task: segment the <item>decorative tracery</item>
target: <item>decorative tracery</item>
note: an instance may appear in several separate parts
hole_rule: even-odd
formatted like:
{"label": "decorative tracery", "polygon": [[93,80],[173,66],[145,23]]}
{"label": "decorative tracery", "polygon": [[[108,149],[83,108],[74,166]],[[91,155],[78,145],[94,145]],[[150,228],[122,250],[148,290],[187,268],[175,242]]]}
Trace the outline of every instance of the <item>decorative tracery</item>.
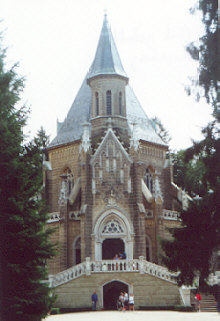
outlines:
{"label": "decorative tracery", "polygon": [[115,219],[111,219],[107,221],[102,231],[102,234],[119,234],[124,233],[124,230],[119,221]]}

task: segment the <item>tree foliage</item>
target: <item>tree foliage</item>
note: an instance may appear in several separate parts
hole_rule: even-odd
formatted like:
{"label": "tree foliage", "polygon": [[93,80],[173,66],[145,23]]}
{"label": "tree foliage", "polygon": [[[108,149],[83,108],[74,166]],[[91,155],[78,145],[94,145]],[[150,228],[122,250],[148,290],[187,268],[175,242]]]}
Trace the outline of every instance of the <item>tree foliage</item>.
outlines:
{"label": "tree foliage", "polygon": [[174,178],[178,184],[193,196],[198,195],[200,196],[192,202],[186,211],[182,211],[180,215],[181,220],[181,228],[169,230],[173,236],[172,240],[162,242],[162,246],[165,254],[163,258],[165,264],[172,270],[179,271],[179,284],[192,285],[195,276],[200,276],[200,287],[205,288],[208,284],[208,277],[210,272],[216,272],[213,268],[215,265],[212,260],[214,251],[220,248],[220,139],[220,130],[219,125],[220,117],[218,107],[218,99],[217,90],[219,74],[217,59],[217,0],[199,0],[199,9],[202,10],[205,34],[200,41],[200,45],[190,44],[188,49],[193,59],[199,59],[200,63],[199,74],[199,82],[192,85],[191,89],[196,85],[204,89],[204,95],[213,108],[214,121],[208,124],[202,131],[204,138],[198,142],[193,142],[193,146],[185,151],[181,151],[174,156]]}
{"label": "tree foliage", "polygon": [[[181,228],[173,229],[169,229],[174,239],[167,241],[163,240],[162,245],[166,255],[163,258],[164,263],[172,270],[181,272],[178,279],[179,284],[192,285],[195,276],[200,276],[200,286],[204,288],[207,284],[208,277],[209,273],[214,272],[211,262],[213,251],[219,247],[220,243],[220,147],[220,139],[218,139],[218,131],[214,122],[202,131],[205,136],[203,140],[194,144],[192,147],[180,154],[182,158],[177,173],[180,183],[182,179],[182,186],[189,189],[192,196],[200,192],[200,197],[192,202],[187,210],[181,212]],[[197,158],[197,163],[195,162],[196,171],[190,166],[188,168],[186,164]],[[195,175],[198,170],[199,181],[194,182],[191,174]],[[192,178],[192,186],[189,185]]]}
{"label": "tree foliage", "polygon": [[167,144],[170,142],[171,138],[171,137],[168,131],[164,126],[159,118],[155,116],[151,120],[153,124],[155,130],[158,135],[163,141],[166,145]]}
{"label": "tree foliage", "polygon": [[204,28],[204,35],[200,39],[199,44],[196,42],[190,43],[187,48],[187,52],[188,51],[192,58],[199,61],[198,77],[191,77],[191,86],[187,87],[187,90],[190,95],[194,91],[198,100],[201,96],[205,96],[207,102],[212,104],[214,114],[219,117],[220,110],[218,110],[217,98],[218,84],[220,73],[219,43],[217,35],[218,31],[218,0],[199,0],[197,8],[197,4],[192,10],[192,14],[197,9],[201,10],[202,14],[202,20]]}
{"label": "tree foliage", "polygon": [[204,183],[204,179],[203,179],[205,171],[205,165],[203,161],[203,154],[201,153],[198,155],[193,155],[191,159],[187,160],[186,157],[187,153],[184,149],[179,151],[170,153],[172,159],[173,165],[173,178],[175,183],[184,190],[192,197],[198,195],[202,196],[206,193],[206,189]]}
{"label": "tree foliage", "polygon": [[5,59],[5,51],[0,49],[0,174],[0,244],[1,248],[0,267],[0,312],[2,321],[21,320],[25,321],[34,320],[41,320],[47,313],[53,301],[50,290],[47,284],[43,281],[47,279],[47,270],[45,264],[46,260],[54,255],[54,247],[48,240],[51,230],[45,230],[45,223],[47,219],[44,202],[40,195],[42,184],[42,154],[46,138],[42,132],[32,141],[24,145],[23,127],[26,122],[28,111],[25,107],[18,107],[19,100],[24,84],[24,79],[19,77],[16,72],[16,65],[10,69],[6,70],[4,59]]}

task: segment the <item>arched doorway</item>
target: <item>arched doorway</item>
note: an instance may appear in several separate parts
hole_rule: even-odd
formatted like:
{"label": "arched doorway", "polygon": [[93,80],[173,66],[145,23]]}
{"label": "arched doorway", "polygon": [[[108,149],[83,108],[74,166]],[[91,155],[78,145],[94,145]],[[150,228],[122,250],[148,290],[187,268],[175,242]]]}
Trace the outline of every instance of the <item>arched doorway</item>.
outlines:
{"label": "arched doorway", "polygon": [[110,260],[114,258],[115,254],[123,253],[125,249],[124,247],[124,243],[122,239],[118,238],[110,238],[104,240],[102,246],[102,259],[105,260]]}
{"label": "arched doorway", "polygon": [[120,294],[120,292],[128,292],[128,285],[122,282],[118,281],[113,281],[103,286],[103,306],[105,310],[116,310],[117,308],[117,301]]}
{"label": "arched doorway", "polygon": [[[95,247],[95,260],[99,261],[103,259],[113,259],[116,253],[123,251],[126,253],[126,259],[133,259],[133,238],[134,236],[132,224],[128,220],[125,214],[122,213],[115,209],[109,209],[100,215],[95,224],[93,231],[93,239]],[[108,253],[108,249],[109,249],[113,246],[112,251]]]}

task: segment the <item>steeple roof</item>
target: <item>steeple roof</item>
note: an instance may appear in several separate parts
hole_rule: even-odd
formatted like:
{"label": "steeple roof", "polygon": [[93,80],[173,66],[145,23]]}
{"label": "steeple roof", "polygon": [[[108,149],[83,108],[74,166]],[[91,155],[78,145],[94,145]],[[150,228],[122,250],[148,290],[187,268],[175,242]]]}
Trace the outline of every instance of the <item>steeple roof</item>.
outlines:
{"label": "steeple roof", "polygon": [[[118,75],[128,79],[121,62],[107,19],[106,15],[105,15],[101,33],[95,57],[89,72],[86,76],[64,121],[58,128],[57,136],[53,139],[49,146],[49,147],[53,147],[69,143],[81,139],[83,131],[83,125],[86,121],[91,125],[91,90],[87,82],[88,79],[100,75]],[[125,88],[126,102],[126,109],[128,124],[131,131],[132,131],[135,123],[135,136],[137,140],[144,140],[152,143],[167,146],[156,133],[151,121],[147,116],[144,111],[131,87],[128,84]]]}
{"label": "steeple roof", "polygon": [[101,33],[98,44],[94,60],[89,71],[88,79],[96,76],[105,74],[114,75],[119,75],[128,79],[121,62],[115,43],[112,34],[107,18],[107,15],[105,14],[102,28]]}

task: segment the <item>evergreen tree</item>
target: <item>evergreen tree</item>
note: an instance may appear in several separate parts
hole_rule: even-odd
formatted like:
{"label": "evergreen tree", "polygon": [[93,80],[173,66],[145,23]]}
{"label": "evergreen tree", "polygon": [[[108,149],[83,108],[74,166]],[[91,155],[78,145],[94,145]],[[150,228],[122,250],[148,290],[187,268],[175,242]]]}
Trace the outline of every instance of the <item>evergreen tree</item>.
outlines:
{"label": "evergreen tree", "polygon": [[156,132],[166,145],[167,144],[170,142],[171,138],[171,137],[168,131],[166,130],[161,121],[158,117],[157,117],[156,116],[151,119],[153,125]]}
{"label": "evergreen tree", "polygon": [[29,143],[24,145],[23,125],[25,126],[28,110],[24,107],[18,107],[19,100],[24,84],[24,79],[19,77],[16,72],[16,65],[10,69],[6,70],[4,59],[5,59],[5,50],[0,49],[0,174],[0,251],[0,305],[1,321],[7,321],[18,320],[27,321],[41,320],[47,313],[50,308],[53,301],[49,287],[44,281],[47,277],[46,260],[50,258],[54,255],[54,248],[48,240],[51,230],[45,230],[45,223],[47,219],[44,202],[41,197],[40,193],[42,186],[42,157],[43,141],[41,136],[39,136]]}
{"label": "evergreen tree", "polygon": [[194,8],[190,8],[192,13],[199,9],[202,13],[202,20],[204,28],[204,35],[200,39],[199,44],[196,42],[188,44],[187,50],[192,58],[199,61],[199,68],[198,70],[199,78],[196,74],[196,77],[191,77],[191,85],[186,88],[189,94],[194,93],[199,101],[201,96],[203,96],[206,98],[207,102],[212,104],[215,117],[219,117],[220,110],[218,108],[218,99],[217,94],[218,86],[218,82],[220,78],[220,59],[219,55],[220,43],[218,39],[218,16],[217,12],[218,8],[218,0],[199,0],[196,4]]}
{"label": "evergreen tree", "polygon": [[[177,178],[180,179],[182,185],[191,192],[191,195],[199,193],[199,198],[190,204],[189,209],[181,212],[181,229],[170,229],[173,239],[168,241],[163,241],[162,244],[165,254],[163,258],[165,264],[172,270],[179,271],[179,284],[192,284],[195,276],[200,276],[200,287],[204,289],[209,285],[208,280],[209,273],[214,272],[212,263],[213,252],[220,248],[220,144],[220,136],[219,123],[220,119],[218,103],[218,92],[219,66],[217,52],[217,0],[199,0],[199,8],[203,14],[203,21],[205,29],[205,34],[201,39],[199,47],[192,44],[187,48],[193,58],[200,60],[199,79],[191,88],[202,88],[208,103],[212,105],[215,120],[207,125],[203,130],[204,139],[199,142],[194,142],[192,147],[182,153],[180,157],[181,161],[179,164],[177,158]],[[200,179],[195,182],[192,180],[191,191],[189,187],[190,176],[193,172],[194,180],[196,172]],[[197,171],[192,171],[192,164],[195,167]]]}
{"label": "evergreen tree", "polygon": [[[207,287],[208,277],[210,273],[215,272],[211,263],[213,253],[220,245],[220,153],[220,139],[218,139],[218,131],[215,126],[215,121],[204,130],[205,139],[200,142],[195,144],[184,153],[184,159],[185,165],[197,156],[199,164],[198,168],[203,168],[199,171],[200,179],[198,184],[195,183],[191,190],[194,195],[199,191],[200,193],[198,200],[194,200],[186,211],[181,211],[181,228],[169,229],[174,239],[167,241],[163,240],[162,245],[166,255],[162,259],[169,269],[181,272],[178,279],[179,284],[192,285],[193,281],[196,276],[200,276],[200,287],[204,289]],[[185,166],[184,179],[192,171]],[[182,185],[185,185],[186,179]]]}
{"label": "evergreen tree", "polygon": [[205,171],[205,165],[203,161],[203,154],[201,153],[198,155],[192,155],[192,159],[186,159],[186,150],[181,150],[177,152],[171,152],[170,155],[172,160],[173,166],[173,175],[174,183],[176,184],[188,193],[192,197],[198,195],[202,196],[206,193],[206,189],[203,183],[203,178]]}

